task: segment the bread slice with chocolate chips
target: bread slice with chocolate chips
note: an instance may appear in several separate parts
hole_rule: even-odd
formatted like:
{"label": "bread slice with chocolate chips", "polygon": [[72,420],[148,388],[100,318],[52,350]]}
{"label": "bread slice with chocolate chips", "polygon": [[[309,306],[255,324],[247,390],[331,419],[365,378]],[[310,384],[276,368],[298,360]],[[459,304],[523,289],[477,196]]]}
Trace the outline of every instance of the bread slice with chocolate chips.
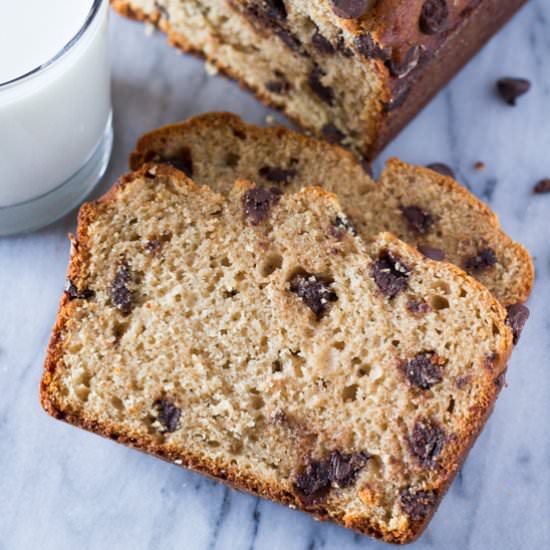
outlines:
{"label": "bread slice with chocolate chips", "polygon": [[81,207],[77,237],[73,242],[67,285],[48,351],[41,389],[42,404],[51,415],[175,463],[215,477],[231,485],[392,542],[408,542],[422,531],[485,421],[502,384],[502,377],[512,345],[512,329],[505,323],[506,311],[483,286],[453,265],[430,260],[386,232],[363,243],[333,195],[315,187],[284,195],[277,187],[260,187],[241,181],[225,196],[193,183],[181,171],[166,165],[148,165],[125,177],[104,198]]}
{"label": "bread slice with chocolate chips", "polygon": [[122,14],[154,24],[167,33],[169,42],[182,50],[200,54],[255,92],[263,101],[280,109],[303,126],[330,141],[345,145],[358,154],[371,158],[383,147],[526,1],[519,0],[251,0],[111,0],[113,6]]}
{"label": "bread slice with chocolate chips", "polygon": [[227,195],[236,179],[243,178],[268,186],[275,185],[286,191],[296,191],[307,185],[318,185],[331,192],[337,193],[342,206],[362,237],[367,238],[382,231],[389,231],[433,259],[445,259],[464,269],[481,282],[506,306],[524,302],[530,293],[534,276],[533,264],[527,251],[503,232],[494,213],[477,198],[451,178],[429,169],[410,165],[395,159],[389,161],[379,181],[373,181],[360,161],[339,147],[300,135],[284,128],[261,128],[246,124],[237,116],[226,113],[210,113],[150,132],[140,139],[131,157],[131,168],[135,169],[149,161],[168,162],[182,170],[200,184],[209,184],[217,191]]}

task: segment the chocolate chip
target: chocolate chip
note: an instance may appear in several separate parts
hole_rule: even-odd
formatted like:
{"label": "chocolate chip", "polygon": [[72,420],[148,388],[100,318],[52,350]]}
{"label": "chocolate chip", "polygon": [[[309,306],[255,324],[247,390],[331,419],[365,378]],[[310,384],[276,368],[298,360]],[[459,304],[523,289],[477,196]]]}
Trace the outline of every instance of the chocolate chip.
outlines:
{"label": "chocolate chip", "polygon": [[258,174],[263,178],[274,183],[289,184],[292,180],[297,174],[297,170],[292,168],[285,169],[285,168],[273,166],[267,166],[267,165],[260,168]]}
{"label": "chocolate chip", "polygon": [[130,313],[133,307],[133,296],[129,286],[131,279],[131,275],[129,265],[124,259],[118,265],[114,280],[111,285],[110,292],[111,301],[116,308],[126,315]]}
{"label": "chocolate chip", "polygon": [[356,479],[358,474],[366,465],[370,457],[368,453],[362,452],[351,454],[344,454],[337,450],[331,452],[326,459],[317,461],[313,460],[308,463],[303,470],[296,478],[294,487],[302,503],[308,505],[319,501],[326,497],[331,488],[332,484],[340,488],[345,488],[350,486]]}
{"label": "chocolate chip", "polygon": [[314,48],[320,53],[324,55],[333,55],[336,51],[328,39],[323,36],[317,29],[312,36],[311,41]]}
{"label": "chocolate chip", "polygon": [[374,39],[370,33],[363,33],[355,38],[354,42],[360,54],[369,59],[378,59],[386,61],[390,58],[389,50],[380,47],[380,46]]}
{"label": "chocolate chip", "polygon": [[345,231],[349,232],[352,236],[357,236],[357,229],[349,218],[341,216],[337,216],[331,223],[332,230],[331,234],[340,241],[343,237],[343,232]]}
{"label": "chocolate chip", "polygon": [[511,327],[513,335],[513,345],[517,344],[521,335],[523,329],[526,322],[529,317],[529,309],[523,304],[517,303],[507,307],[507,313],[506,324]]}
{"label": "chocolate chip", "polygon": [[430,213],[415,205],[405,207],[401,207],[401,211],[404,218],[406,219],[409,229],[413,232],[421,234],[426,234],[434,223],[434,218]]}
{"label": "chocolate chip", "polygon": [[435,261],[443,261],[445,258],[445,253],[441,249],[424,244],[418,244],[417,248],[421,254],[422,254],[426,257]]}
{"label": "chocolate chip", "polygon": [[417,316],[421,316],[428,313],[432,311],[431,307],[428,303],[423,300],[416,300],[410,299],[407,304],[407,308],[413,315]]}
{"label": "chocolate chip", "polygon": [[508,105],[515,106],[516,104],[516,99],[529,91],[531,85],[529,80],[524,79],[507,77],[508,78],[502,78],[497,81],[497,91],[502,98]]}
{"label": "chocolate chip", "polygon": [[550,193],[550,178],[546,178],[539,181],[534,187],[533,192],[537,194]]}
{"label": "chocolate chip", "polygon": [[400,504],[402,509],[409,517],[413,521],[420,521],[426,518],[433,508],[436,501],[436,493],[433,491],[417,490],[407,487],[400,492]]}
{"label": "chocolate chip", "polygon": [[346,46],[345,40],[343,34],[339,34],[337,37],[336,42],[336,48],[340,53],[346,57],[350,58],[354,56],[354,54],[353,50],[352,50]]}
{"label": "chocolate chip", "polygon": [[339,17],[345,19],[352,19],[362,17],[368,10],[371,6],[373,0],[330,0],[331,6],[334,13]]}
{"label": "chocolate chip", "polygon": [[491,267],[497,263],[496,255],[493,249],[487,247],[479,250],[477,254],[466,259],[464,263],[465,270],[471,273],[478,273],[483,271]]}
{"label": "chocolate chip", "polygon": [[500,391],[505,385],[506,387],[506,371],[502,371],[494,380],[494,384],[497,388]]}
{"label": "chocolate chip", "polygon": [[277,36],[293,51],[300,53],[302,53],[302,44],[300,40],[293,34],[289,31],[285,29],[279,28],[274,31]]}
{"label": "chocolate chip", "polygon": [[385,296],[389,298],[393,298],[407,287],[408,283],[407,280],[410,274],[410,269],[398,257],[393,255],[389,252],[385,251],[380,256],[379,260],[373,264],[372,275],[377,285]]}
{"label": "chocolate chip", "polygon": [[403,78],[416,68],[420,60],[422,50],[421,46],[416,45],[409,49],[401,60],[391,59],[386,62],[392,76],[399,78]]}
{"label": "chocolate chip", "polygon": [[358,474],[364,467],[367,463],[370,457],[368,453],[343,454],[338,451],[333,451],[329,457],[329,465],[330,463],[329,476],[330,480],[339,488],[344,488],[350,486],[355,480]]}
{"label": "chocolate chip", "polygon": [[330,476],[329,478],[330,467],[328,463],[324,461],[310,461],[305,467],[303,471],[295,478],[294,487],[299,497],[303,504],[308,505],[315,503],[327,496],[331,486]]}
{"label": "chocolate chip", "polygon": [[329,105],[333,106],[335,97],[333,88],[329,86],[325,86],[320,79],[326,74],[318,67],[314,67],[309,74],[308,79],[308,83],[311,90],[323,101]]}
{"label": "chocolate chip", "polygon": [[184,148],[179,154],[171,157],[162,157],[158,162],[169,165],[185,173],[189,177],[193,177],[193,164],[190,150],[188,148]]}
{"label": "chocolate chip", "polygon": [[256,187],[247,191],[243,197],[244,212],[246,217],[248,217],[252,225],[258,225],[268,217],[271,207],[278,203],[283,192],[278,187],[272,187],[269,189]]}
{"label": "chocolate chip", "polygon": [[288,93],[291,87],[289,82],[283,77],[279,77],[275,80],[271,80],[265,83],[266,89],[271,92],[279,95],[283,95]]}
{"label": "chocolate chip", "polygon": [[440,454],[446,441],[446,434],[442,427],[434,421],[424,418],[420,418],[416,422],[412,432],[409,437],[409,447],[412,453],[419,461],[422,466],[429,467],[433,467],[437,458]]}
{"label": "chocolate chip", "polygon": [[400,367],[404,373],[411,385],[424,390],[430,389],[434,385],[442,381],[443,375],[442,365],[446,362],[433,351],[419,353],[411,360],[401,364]]}
{"label": "chocolate chip", "polygon": [[64,290],[70,300],[78,299],[87,300],[93,297],[96,293],[92,290],[87,288],[80,290],[78,289],[71,279],[67,279],[66,281]]}
{"label": "chocolate chip", "polygon": [[323,276],[305,272],[301,272],[294,275],[289,282],[289,289],[304,301],[304,302],[313,312],[318,320],[325,314],[328,307],[329,302],[335,302],[338,298],[336,294],[331,288],[332,281]]}
{"label": "chocolate chip", "polygon": [[173,402],[167,399],[160,399],[156,401],[154,405],[157,410],[158,414],[157,418],[159,422],[163,427],[162,431],[169,432],[173,432],[177,430],[182,412]]}
{"label": "chocolate chip", "polygon": [[423,5],[420,15],[419,24],[420,30],[425,34],[431,35],[439,33],[445,30],[449,16],[449,9],[447,4],[447,0],[426,0]]}
{"label": "chocolate chip", "polygon": [[386,114],[402,106],[405,102],[412,88],[410,84],[405,84],[407,85],[402,86],[394,91],[394,95],[390,101],[383,103],[383,110]]}
{"label": "chocolate chip", "polygon": [[455,176],[453,170],[447,165],[443,163],[434,163],[427,165],[427,169],[428,168],[441,174],[449,177],[454,178]]}
{"label": "chocolate chip", "polygon": [[329,143],[336,144],[342,144],[346,137],[344,133],[331,123],[328,123],[323,126],[321,131],[323,136]]}
{"label": "chocolate chip", "polygon": [[458,389],[463,389],[470,384],[472,380],[472,376],[470,375],[464,375],[464,376],[456,378],[455,383]]}

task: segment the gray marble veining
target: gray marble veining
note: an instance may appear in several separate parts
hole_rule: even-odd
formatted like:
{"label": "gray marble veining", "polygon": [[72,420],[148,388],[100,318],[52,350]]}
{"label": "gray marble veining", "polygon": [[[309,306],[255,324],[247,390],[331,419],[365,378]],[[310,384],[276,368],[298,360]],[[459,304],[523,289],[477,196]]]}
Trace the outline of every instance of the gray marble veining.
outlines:
{"label": "gray marble veining", "polygon": [[[222,485],[50,419],[40,409],[37,396],[42,360],[62,287],[69,249],[66,233],[74,229],[75,213],[35,234],[0,241],[0,550],[125,548],[132,549],[254,550],[381,549],[387,546],[330,524],[319,524],[304,514],[227,489]],[[532,0],[384,152],[374,167],[379,172],[384,159],[394,154],[413,163],[446,162],[454,168],[460,180],[496,210],[506,230],[534,254],[538,276],[530,303],[531,318],[510,364],[508,382],[492,417],[424,536],[414,545],[413,549],[550,549],[550,337],[550,195],[534,196],[530,189],[542,177],[550,177],[550,5],[547,0]],[[137,136],[150,128],[208,110],[229,110],[262,124],[268,111],[231,81],[207,75],[202,62],[168,48],[162,35],[144,36],[143,27],[113,16],[111,21],[116,139],[111,167],[98,194],[126,169],[126,158]],[[494,81],[504,75],[528,77],[533,89],[512,109],[494,97]],[[483,172],[472,168],[477,160],[487,164]]]}

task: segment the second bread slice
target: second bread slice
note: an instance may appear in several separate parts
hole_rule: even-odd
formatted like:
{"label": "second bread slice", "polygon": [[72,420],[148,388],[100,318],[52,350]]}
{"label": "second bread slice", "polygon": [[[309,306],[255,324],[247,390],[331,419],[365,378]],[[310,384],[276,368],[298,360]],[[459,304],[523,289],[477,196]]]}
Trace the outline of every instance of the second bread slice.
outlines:
{"label": "second bread slice", "polygon": [[220,193],[228,193],[236,179],[243,178],[265,185],[276,185],[288,192],[296,191],[307,185],[317,185],[337,194],[344,209],[353,220],[360,235],[366,238],[387,230],[427,254],[445,259],[464,269],[481,282],[506,306],[524,302],[530,294],[534,272],[531,259],[526,250],[503,232],[495,214],[477,198],[451,178],[425,168],[410,165],[396,159],[390,160],[379,181],[374,181],[359,162],[348,152],[336,146],[300,135],[285,128],[261,128],[246,124],[236,116],[228,113],[208,113],[177,124],[158,129],[141,138],[131,158],[131,166],[134,170],[147,161],[167,161],[180,168],[200,184],[207,183]]}

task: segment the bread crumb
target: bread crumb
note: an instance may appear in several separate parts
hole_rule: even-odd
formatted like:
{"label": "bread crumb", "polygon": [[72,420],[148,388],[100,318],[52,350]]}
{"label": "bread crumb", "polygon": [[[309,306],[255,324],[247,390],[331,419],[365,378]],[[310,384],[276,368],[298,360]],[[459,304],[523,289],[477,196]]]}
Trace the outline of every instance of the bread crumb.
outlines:
{"label": "bread crumb", "polygon": [[144,32],[146,36],[151,36],[153,35],[155,30],[155,26],[152,23],[148,22],[144,24]]}
{"label": "bread crumb", "polygon": [[205,65],[205,69],[206,73],[210,76],[214,76],[218,74],[219,72],[218,68],[211,62],[206,60]]}
{"label": "bread crumb", "polygon": [[478,161],[474,163],[474,166],[475,170],[480,171],[481,171],[485,170],[486,166],[484,162],[480,161]]}
{"label": "bread crumb", "polygon": [[265,118],[265,120],[266,124],[273,125],[275,122],[275,118],[271,115],[267,115]]}

